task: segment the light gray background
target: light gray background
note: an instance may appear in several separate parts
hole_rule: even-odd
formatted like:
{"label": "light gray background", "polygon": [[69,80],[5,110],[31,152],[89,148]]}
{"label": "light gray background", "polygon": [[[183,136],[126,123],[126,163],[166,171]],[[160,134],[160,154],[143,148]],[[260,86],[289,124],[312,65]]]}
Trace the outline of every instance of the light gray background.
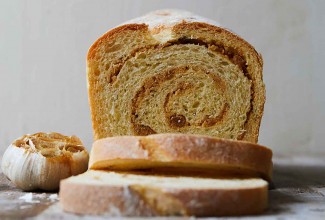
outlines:
{"label": "light gray background", "polygon": [[305,1],[299,0],[269,1],[250,0],[246,1],[234,0],[217,1],[147,0],[94,1],[80,0],[39,0],[27,1],[19,0],[11,1],[0,0],[0,153],[16,138],[26,133],[32,133],[40,131],[56,131],[68,135],[77,134],[90,149],[92,141],[92,132],[86,85],[85,57],[89,46],[99,37],[109,29],[127,20],[153,10],[163,8],[176,8],[188,10],[217,21],[236,32],[257,48],[264,58],[264,79],[267,91],[267,100],[258,142],[273,149],[276,154],[286,153],[315,154],[325,151],[325,88],[325,75],[324,71],[325,59],[324,51],[325,31],[325,1]]}

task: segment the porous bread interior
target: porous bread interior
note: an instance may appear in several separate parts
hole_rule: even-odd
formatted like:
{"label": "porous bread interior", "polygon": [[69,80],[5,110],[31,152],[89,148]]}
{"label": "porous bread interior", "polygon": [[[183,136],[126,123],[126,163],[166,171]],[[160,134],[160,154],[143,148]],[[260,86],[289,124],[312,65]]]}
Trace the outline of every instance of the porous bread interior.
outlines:
{"label": "porous bread interior", "polygon": [[123,186],[132,185],[139,185],[153,187],[159,187],[189,189],[243,189],[258,188],[267,186],[267,182],[261,179],[235,179],[223,179],[182,177],[157,176],[122,173],[89,170],[81,175],[71,177],[65,181],[72,183],[77,183],[91,185]]}
{"label": "porous bread interior", "polygon": [[[250,106],[250,83],[238,67],[222,56],[199,45],[175,45],[158,50],[148,50],[139,54],[135,57],[128,60],[120,71],[118,80],[115,83],[114,88],[108,98],[108,105],[112,107],[110,114],[110,119],[111,125],[120,125],[111,127],[112,134],[143,135],[143,133],[136,133],[130,129],[130,117],[132,120],[132,100],[139,89],[139,86],[144,85],[148,91],[144,91],[144,98],[138,101],[133,124],[150,127],[156,133],[162,133],[173,132],[208,135],[233,139],[238,137],[242,132]],[[175,76],[166,79],[167,72],[165,74],[166,64],[171,68],[183,65],[189,68],[173,73]],[[206,117],[213,119],[223,114],[226,108],[229,109],[222,118],[220,123],[210,126],[204,126],[204,121]],[[187,125],[180,126],[175,122],[175,127],[171,127],[170,117],[184,115]],[[153,82],[147,82],[146,79],[154,77]],[[170,94],[167,104],[165,98]]]}
{"label": "porous bread interior", "polygon": [[[138,48],[144,47],[148,45],[153,45],[157,43],[151,36],[143,33],[144,26],[135,25],[134,28],[122,28],[116,29],[116,32],[112,32],[108,36],[104,36],[98,40],[96,42],[92,47],[94,50],[90,49],[88,53],[87,62],[88,86],[89,98],[93,129],[94,129],[94,140],[114,135],[111,128],[116,126],[112,125],[109,120],[110,116],[110,111],[113,106],[109,106],[108,101],[107,103],[111,88],[108,84],[115,72],[119,70],[120,66],[120,62],[124,61],[130,53]],[[117,39],[112,41],[111,38]],[[117,114],[123,114],[123,112]]]}
{"label": "porous bread interior", "polygon": [[67,136],[57,133],[53,132],[49,133],[40,132],[31,135],[27,134],[18,139],[14,141],[13,145],[17,147],[23,148],[29,151],[34,152],[38,152],[45,157],[54,157],[64,155],[72,154],[77,152],[86,151],[81,141],[78,137],[74,136]]}
{"label": "porous bread interior", "polygon": [[95,170],[119,171],[138,172],[146,172],[149,174],[178,175],[176,174],[182,173],[182,176],[190,176],[213,177],[222,177],[227,178],[235,177],[239,178],[260,177],[270,180],[270,174],[266,174],[252,169],[248,167],[240,166],[242,167],[228,165],[197,162],[171,161],[170,162],[152,161],[137,159],[116,159],[112,160],[108,160],[96,162],[91,165],[90,169]]}
{"label": "porous bread interior", "polygon": [[[157,41],[144,25],[130,25],[115,29],[102,37],[90,49],[87,60],[89,95],[95,139],[119,135],[138,135],[146,133],[136,133],[131,121],[134,115],[134,122],[139,121],[144,128],[150,127],[149,133],[177,132],[210,135],[216,137],[247,140],[253,142],[257,142],[259,126],[263,110],[264,100],[264,86],[261,73],[261,61],[254,49],[232,36],[216,35],[199,28],[194,32],[190,30],[186,33],[178,33],[173,36],[176,40],[187,35],[195,36],[199,39],[208,42],[219,41],[238,50],[246,59],[247,70],[246,74],[225,56],[202,45],[187,44],[183,45],[173,45],[160,48],[161,42]],[[153,81],[153,91],[145,91],[145,97],[140,103],[137,113],[132,115],[132,101],[141,87],[146,87],[145,83],[146,77],[156,75],[165,70],[184,67],[189,68],[171,80],[165,82],[162,89]],[[181,127],[177,126],[171,127],[167,119],[161,115],[166,109],[177,115],[185,115],[187,125]],[[176,86],[181,89],[174,91],[180,95],[177,99],[171,101],[167,107],[161,108],[164,99],[160,98]],[[220,121],[211,126],[207,123],[200,123],[205,118],[216,118]],[[212,84],[213,80],[205,75],[215,75],[220,82],[217,86]],[[225,117],[219,117],[224,109],[227,109]],[[182,95],[182,90],[189,90],[190,94]],[[167,114],[170,118],[174,114]]]}

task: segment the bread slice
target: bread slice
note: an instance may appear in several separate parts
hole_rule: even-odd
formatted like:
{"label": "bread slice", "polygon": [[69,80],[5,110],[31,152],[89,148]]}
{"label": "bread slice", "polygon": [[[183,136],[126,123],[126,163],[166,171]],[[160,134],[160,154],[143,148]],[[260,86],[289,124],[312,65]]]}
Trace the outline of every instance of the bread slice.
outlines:
{"label": "bread slice", "polygon": [[261,177],[267,180],[271,180],[272,168],[272,151],[266,147],[248,142],[222,139],[214,138],[205,136],[176,134],[155,134],[157,135],[139,136],[126,136],[101,139],[94,142],[90,155],[89,168],[103,170],[143,170],[162,173],[172,173],[180,175],[217,176],[234,176]]}
{"label": "bread slice", "polygon": [[83,174],[66,179],[61,182],[59,195],[61,205],[65,211],[81,214],[88,214],[118,216],[172,216],[176,215],[187,216],[220,216],[257,214],[262,212],[267,206],[267,182],[260,179],[215,179],[203,178],[155,176],[136,174],[128,174],[100,171],[90,171]]}
{"label": "bread slice", "polygon": [[141,18],[130,21],[109,31],[97,40],[89,50],[87,58],[88,90],[94,135],[95,139],[121,135],[145,135],[159,133],[179,133],[198,134],[230,139],[243,140],[257,143],[259,128],[265,100],[265,90],[262,75],[262,58],[250,44],[235,34],[211,21],[184,11],[174,10],[155,11]]}

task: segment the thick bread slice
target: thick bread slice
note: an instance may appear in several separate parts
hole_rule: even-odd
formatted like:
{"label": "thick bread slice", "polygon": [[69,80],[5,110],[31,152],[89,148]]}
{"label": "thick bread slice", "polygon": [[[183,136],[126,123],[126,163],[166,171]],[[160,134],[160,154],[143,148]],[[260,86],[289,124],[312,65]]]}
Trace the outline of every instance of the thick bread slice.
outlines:
{"label": "thick bread slice", "polygon": [[172,134],[155,134],[157,135],[139,136],[126,136],[101,139],[94,142],[90,154],[89,169],[124,170],[150,170],[156,172],[174,173],[181,175],[222,176],[234,176],[261,177],[267,180],[271,180],[272,168],[272,151],[266,147],[248,142],[222,139],[196,135]]}
{"label": "thick bread slice", "polygon": [[167,10],[154,12],[141,18],[130,21],[109,31],[97,40],[89,50],[87,58],[88,90],[95,139],[121,135],[145,135],[159,133],[183,133],[207,135],[216,137],[257,142],[265,98],[265,90],[262,75],[262,59],[252,46],[240,37],[208,20],[184,11],[174,10]]}
{"label": "thick bread slice", "polygon": [[60,203],[65,211],[81,214],[110,215],[115,216],[168,216],[172,215],[201,216],[219,216],[259,214],[267,207],[267,182],[260,179],[214,179],[182,177],[170,177],[115,173],[116,172],[94,171],[89,170],[85,173],[78,176],[71,177],[62,181],[60,187]]}

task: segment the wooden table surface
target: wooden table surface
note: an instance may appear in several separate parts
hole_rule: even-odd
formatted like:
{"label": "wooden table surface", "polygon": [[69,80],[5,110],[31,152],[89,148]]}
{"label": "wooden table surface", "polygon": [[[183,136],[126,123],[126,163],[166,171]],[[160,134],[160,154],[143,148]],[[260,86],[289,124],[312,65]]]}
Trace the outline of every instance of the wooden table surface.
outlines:
{"label": "wooden table surface", "polygon": [[[269,208],[263,215],[255,216],[247,216],[239,219],[301,219],[307,220],[312,219],[320,219],[325,220],[325,155],[320,155],[312,157],[302,156],[289,156],[279,155],[274,158],[274,169],[273,178],[275,188],[269,191]],[[57,193],[32,192],[23,192],[17,188],[0,173],[0,219],[25,219],[23,218],[39,219],[108,219],[100,216],[83,216],[71,214],[63,212],[60,206]],[[239,218],[226,218],[229,219],[237,219]]]}

